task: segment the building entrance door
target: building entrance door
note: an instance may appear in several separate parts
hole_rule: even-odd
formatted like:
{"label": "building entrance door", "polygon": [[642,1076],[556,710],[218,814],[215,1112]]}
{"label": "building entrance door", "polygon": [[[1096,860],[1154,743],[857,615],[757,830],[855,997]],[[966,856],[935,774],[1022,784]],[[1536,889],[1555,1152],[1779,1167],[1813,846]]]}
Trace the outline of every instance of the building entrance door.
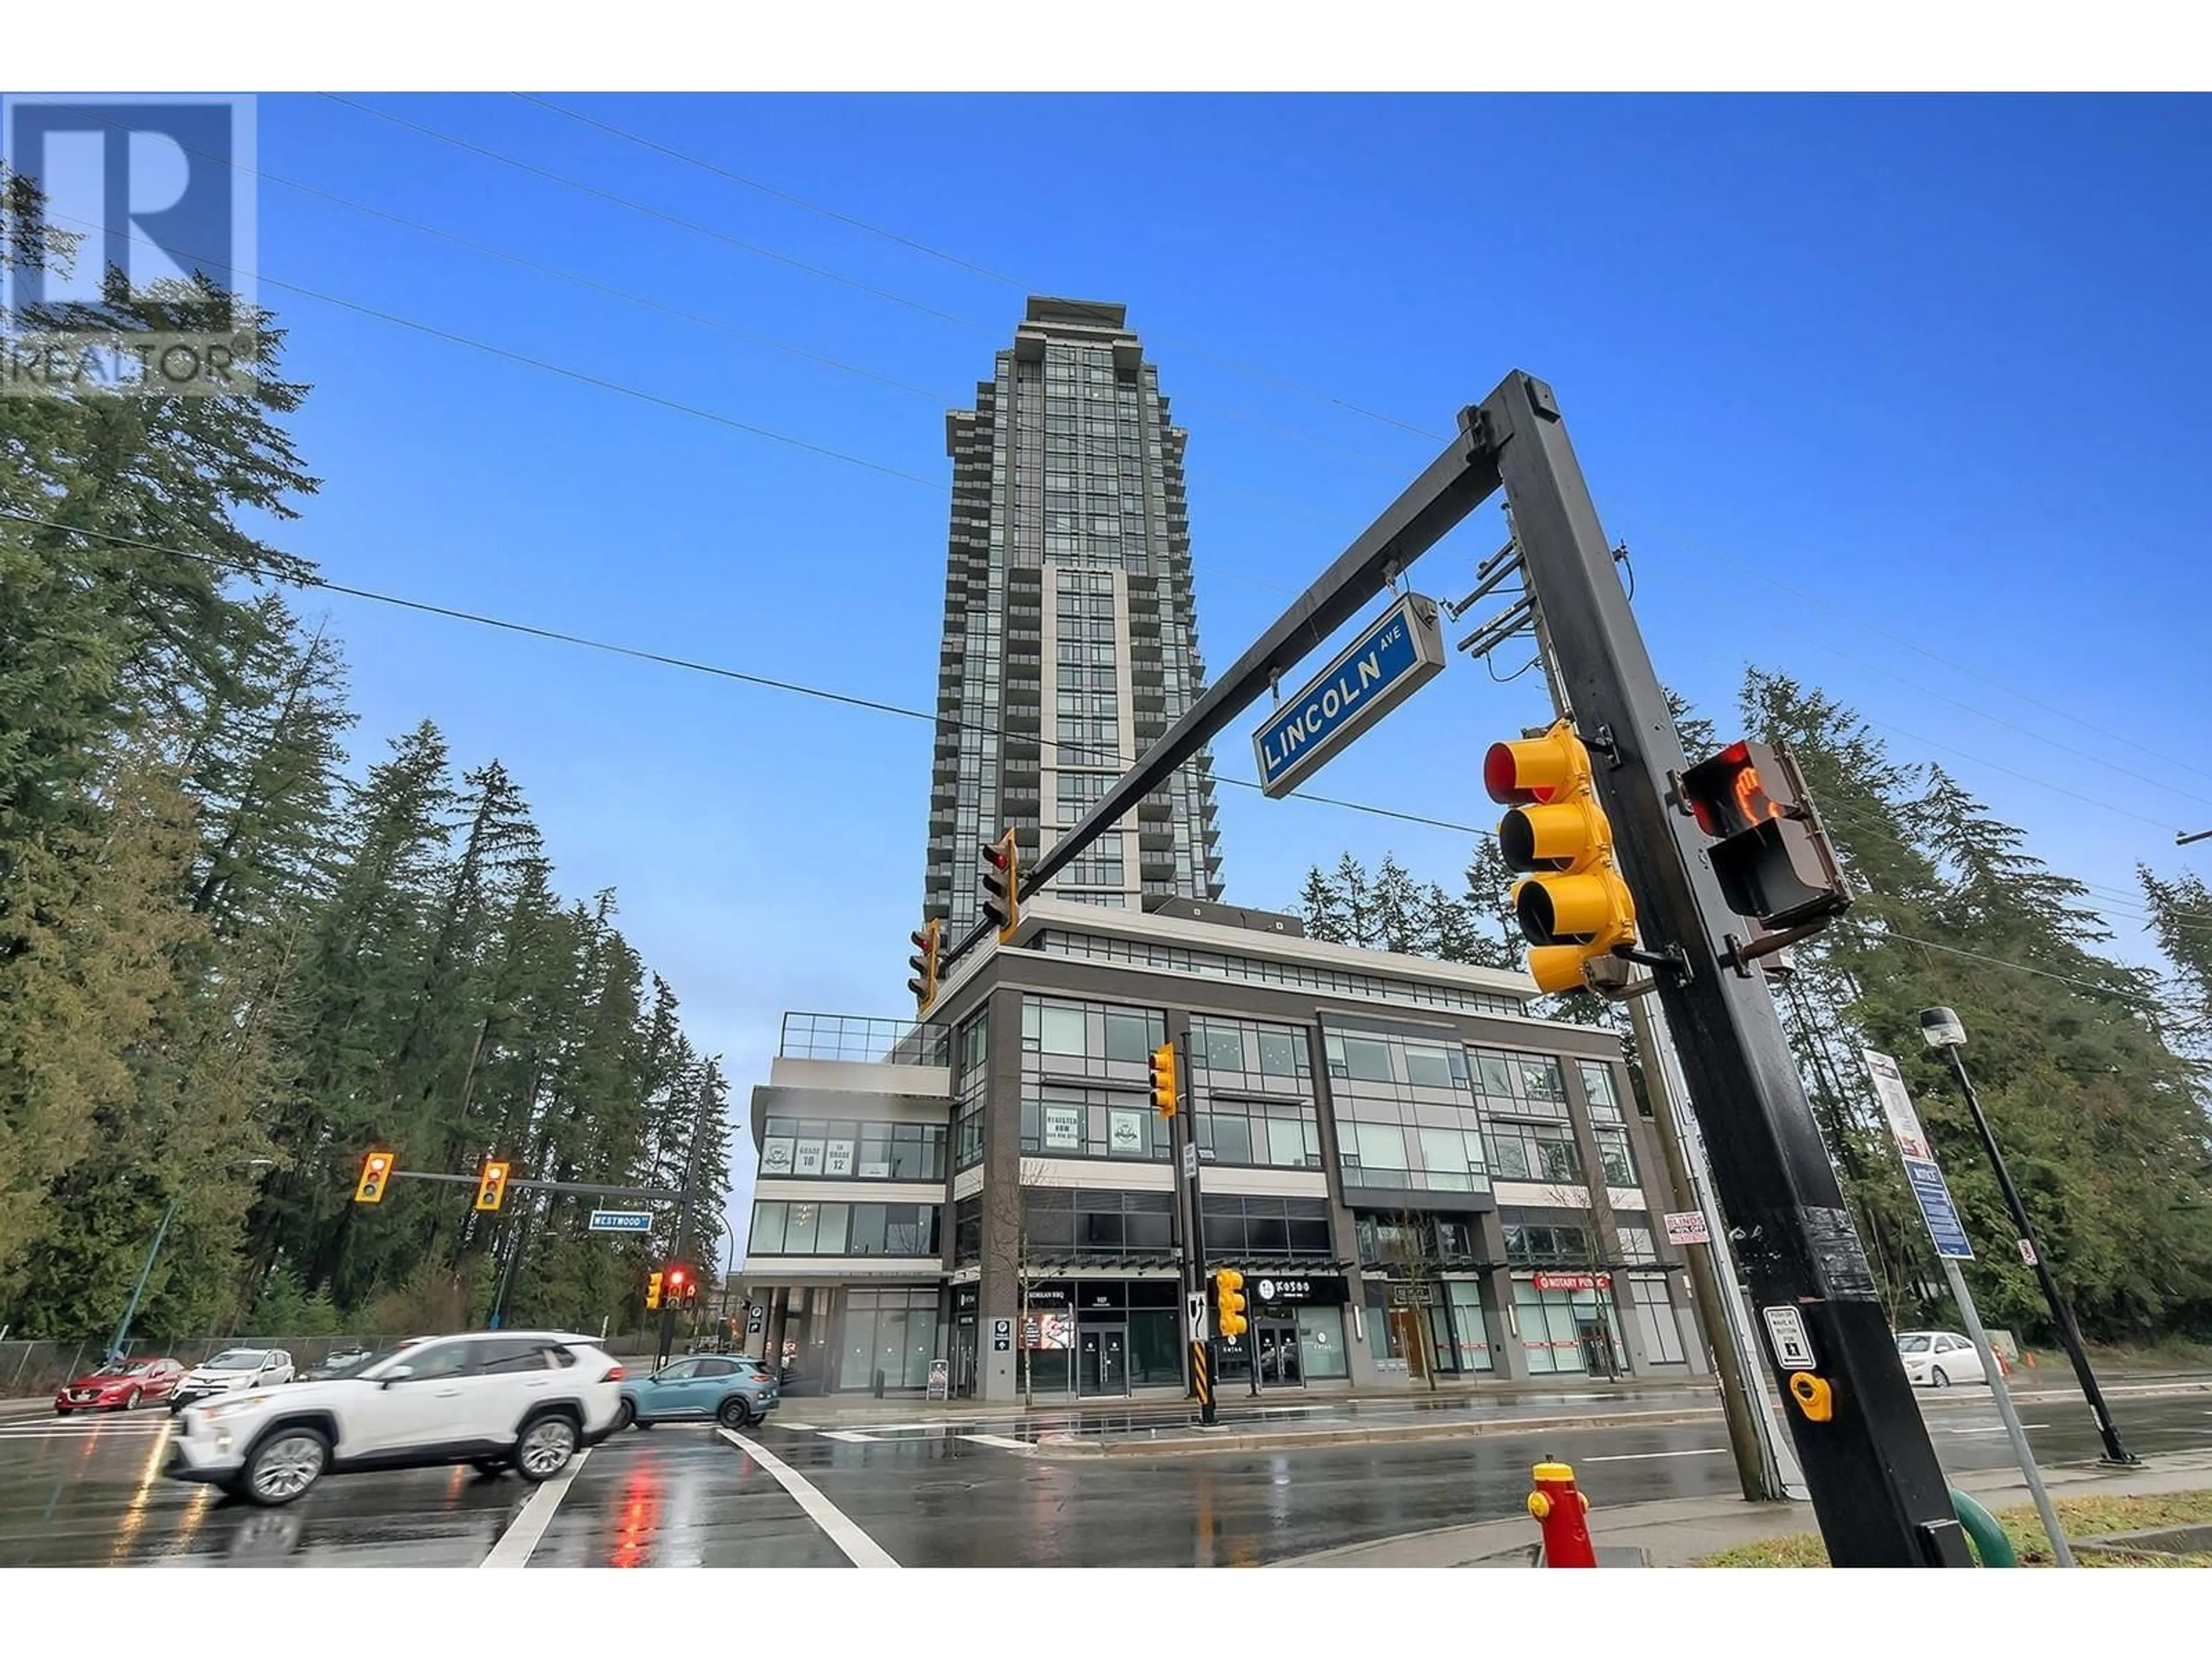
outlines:
{"label": "building entrance door", "polygon": [[1576,1327],[1586,1374],[1609,1377],[1615,1374],[1608,1337],[1603,1322],[1597,1316],[1577,1310]]}
{"label": "building entrance door", "polygon": [[1296,1323],[1291,1321],[1262,1321],[1255,1325],[1261,1387],[1304,1386]]}
{"label": "building entrance door", "polygon": [[1079,1358],[1079,1392],[1082,1396],[1125,1395],[1129,1392],[1127,1325],[1085,1326],[1080,1333]]}

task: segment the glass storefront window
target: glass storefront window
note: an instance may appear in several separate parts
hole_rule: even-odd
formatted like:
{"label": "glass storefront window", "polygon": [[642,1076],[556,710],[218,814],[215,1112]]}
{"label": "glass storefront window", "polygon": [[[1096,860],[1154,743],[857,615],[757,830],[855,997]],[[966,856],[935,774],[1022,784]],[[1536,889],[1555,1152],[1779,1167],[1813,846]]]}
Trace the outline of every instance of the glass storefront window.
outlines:
{"label": "glass storefront window", "polygon": [[1306,1380],[1342,1378],[1349,1375],[1348,1354],[1344,1336],[1344,1311],[1339,1307],[1301,1306],[1297,1309],[1296,1321],[1298,1352],[1302,1372]]}
{"label": "glass storefront window", "polygon": [[1448,1280],[1446,1289],[1449,1306],[1455,1354],[1460,1371],[1491,1371],[1495,1366],[1481,1296],[1481,1286],[1476,1280]]}

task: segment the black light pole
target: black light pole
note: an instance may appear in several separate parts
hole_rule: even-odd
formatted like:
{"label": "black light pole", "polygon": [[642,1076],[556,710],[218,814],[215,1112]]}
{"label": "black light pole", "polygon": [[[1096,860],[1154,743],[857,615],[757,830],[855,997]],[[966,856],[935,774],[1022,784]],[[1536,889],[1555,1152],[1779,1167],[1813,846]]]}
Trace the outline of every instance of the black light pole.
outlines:
{"label": "black light pole", "polygon": [[2036,1273],[2057,1330],[2097,1422],[2105,1452],[2100,1463],[2121,1467],[2140,1467],[2140,1460],[2124,1449],[2114,1422],[2089,1364],[2073,1316],[2046,1263],[2043,1251],[1960,1055],[1966,1036],[1957,1014],[1947,1006],[1924,1009],[1919,1016],[1923,1036],[1929,1047],[1943,1049],[1966,1103],[1974,1127],[1989,1158],[2017,1231],[2021,1250]]}

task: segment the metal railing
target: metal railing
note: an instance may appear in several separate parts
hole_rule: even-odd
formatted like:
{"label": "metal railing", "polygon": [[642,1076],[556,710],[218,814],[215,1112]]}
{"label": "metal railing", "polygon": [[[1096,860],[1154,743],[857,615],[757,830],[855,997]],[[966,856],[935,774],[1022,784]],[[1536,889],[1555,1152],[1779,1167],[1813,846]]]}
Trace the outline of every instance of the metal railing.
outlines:
{"label": "metal railing", "polygon": [[945,1026],[899,1019],[850,1015],[788,1012],[784,1015],[778,1056],[787,1059],[820,1060],[942,1066],[950,1063],[951,1030]]}

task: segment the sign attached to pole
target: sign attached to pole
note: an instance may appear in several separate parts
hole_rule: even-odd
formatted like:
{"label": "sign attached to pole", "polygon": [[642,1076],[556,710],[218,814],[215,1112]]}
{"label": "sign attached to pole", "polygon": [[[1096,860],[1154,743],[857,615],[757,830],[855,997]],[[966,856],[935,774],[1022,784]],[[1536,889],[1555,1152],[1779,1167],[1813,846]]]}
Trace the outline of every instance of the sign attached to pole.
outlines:
{"label": "sign attached to pole", "polygon": [[1663,1217],[1665,1233],[1668,1242],[1675,1245],[1707,1244],[1711,1243],[1705,1218],[1702,1212],[1666,1212]]}
{"label": "sign attached to pole", "polygon": [[1208,1338],[1207,1297],[1204,1292],[1193,1292],[1186,1295],[1186,1312],[1188,1339],[1193,1341],[1204,1341]]}
{"label": "sign attached to pole", "polygon": [[992,1321],[992,1348],[994,1352],[1003,1352],[1011,1351],[1012,1344],[1013,1322],[1010,1319],[1000,1318]]}
{"label": "sign attached to pole", "polygon": [[593,1211],[589,1215],[587,1230],[592,1231],[645,1233],[651,1231],[653,1218],[650,1212]]}
{"label": "sign attached to pole", "polygon": [[1182,1173],[1186,1179],[1194,1178],[1197,1173],[1198,1164],[1197,1147],[1194,1144],[1187,1142],[1182,1149]]}
{"label": "sign attached to pole", "polygon": [[1875,1051],[1863,1050],[1863,1057],[1904,1164],[1910,1187],[1939,1257],[1962,1261],[1973,1259],[1973,1252],[1946,1182],[1924,1134],[1894,1058]]}
{"label": "sign attached to pole", "polygon": [[1306,687],[1276,707],[1253,737],[1262,793],[1273,799],[1286,793],[1347,747],[1352,741],[1442,670],[1445,659],[1436,604],[1420,595],[1403,596]]}

